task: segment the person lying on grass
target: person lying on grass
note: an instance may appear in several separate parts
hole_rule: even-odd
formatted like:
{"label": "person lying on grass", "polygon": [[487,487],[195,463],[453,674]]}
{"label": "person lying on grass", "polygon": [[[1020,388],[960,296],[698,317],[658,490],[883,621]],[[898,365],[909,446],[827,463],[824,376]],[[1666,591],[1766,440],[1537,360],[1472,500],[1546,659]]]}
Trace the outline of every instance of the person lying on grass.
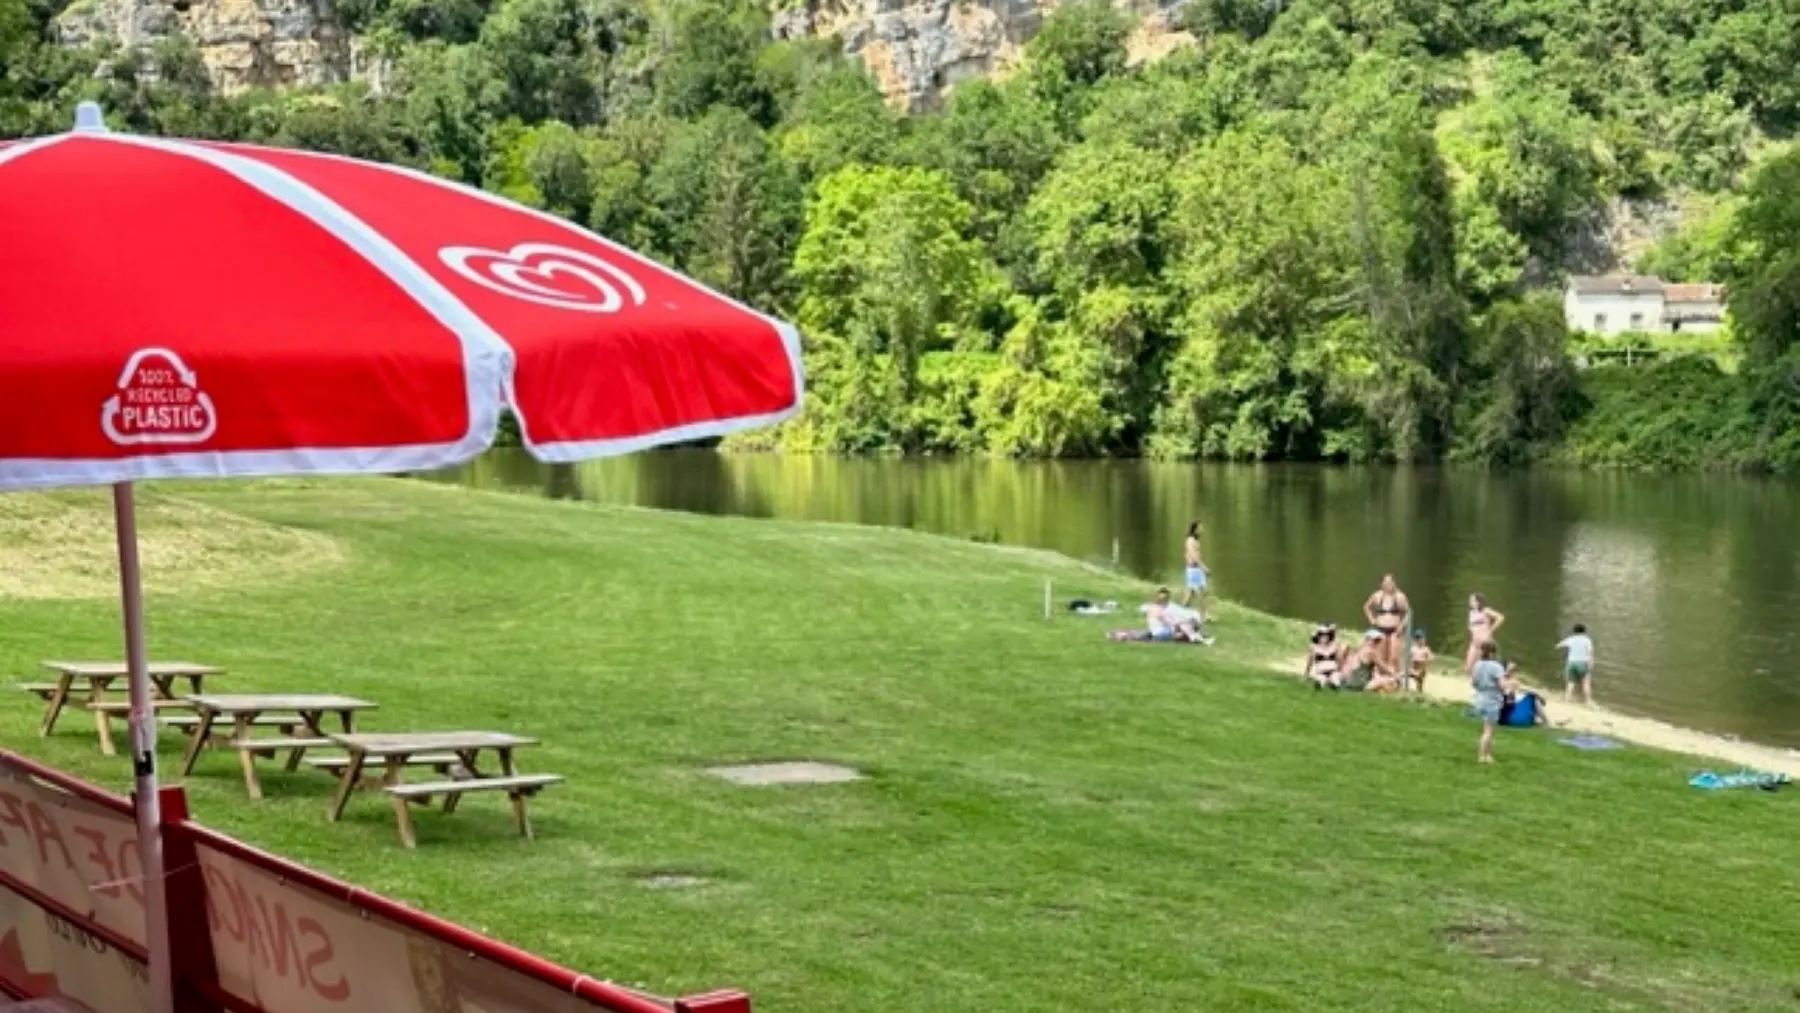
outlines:
{"label": "person lying on grass", "polygon": [[1472,704],[1474,710],[1484,723],[1478,742],[1478,763],[1493,763],[1492,751],[1494,734],[1507,695],[1517,690],[1513,664],[1502,665],[1498,660],[1498,646],[1492,639],[1482,642],[1478,648],[1479,659],[1470,667],[1470,679],[1474,694]]}
{"label": "person lying on grass", "polygon": [[1335,625],[1319,624],[1313,631],[1308,647],[1303,670],[1304,675],[1319,689],[1337,687],[1339,676],[1344,664],[1346,649],[1337,639]]}
{"label": "person lying on grass", "polygon": [[1355,691],[1381,692],[1397,689],[1400,683],[1394,668],[1387,663],[1384,634],[1380,630],[1372,628],[1366,631],[1360,645],[1351,659],[1351,666],[1339,681],[1338,688]]}

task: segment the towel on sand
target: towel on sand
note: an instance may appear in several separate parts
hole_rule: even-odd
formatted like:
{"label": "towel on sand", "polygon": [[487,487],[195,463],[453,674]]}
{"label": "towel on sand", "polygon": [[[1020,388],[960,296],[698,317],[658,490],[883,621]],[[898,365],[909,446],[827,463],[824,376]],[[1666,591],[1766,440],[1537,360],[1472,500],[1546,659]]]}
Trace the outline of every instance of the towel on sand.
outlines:
{"label": "towel on sand", "polygon": [[1600,735],[1590,734],[1578,734],[1561,738],[1557,742],[1583,750],[1607,750],[1624,748],[1623,744]]}

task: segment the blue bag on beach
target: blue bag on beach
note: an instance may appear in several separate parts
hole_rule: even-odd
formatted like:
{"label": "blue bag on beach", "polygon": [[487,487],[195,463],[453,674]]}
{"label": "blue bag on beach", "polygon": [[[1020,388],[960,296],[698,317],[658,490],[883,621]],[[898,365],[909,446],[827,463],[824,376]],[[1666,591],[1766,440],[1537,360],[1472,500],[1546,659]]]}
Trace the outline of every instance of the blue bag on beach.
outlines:
{"label": "blue bag on beach", "polygon": [[1533,727],[1542,720],[1541,696],[1533,692],[1526,692],[1509,700],[1502,708],[1499,724],[1510,727]]}

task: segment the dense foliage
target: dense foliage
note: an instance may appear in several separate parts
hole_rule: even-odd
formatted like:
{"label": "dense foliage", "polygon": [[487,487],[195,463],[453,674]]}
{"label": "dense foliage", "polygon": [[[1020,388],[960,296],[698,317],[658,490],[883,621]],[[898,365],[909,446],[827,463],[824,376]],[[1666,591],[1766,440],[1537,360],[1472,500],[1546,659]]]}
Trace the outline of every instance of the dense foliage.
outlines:
{"label": "dense foliage", "polygon": [[[320,89],[216,95],[193,48],[168,40],[136,53],[55,44],[56,0],[0,0],[0,134],[62,130],[78,98],[97,97],[125,129],[291,144],[419,165],[584,223],[803,327],[812,384],[805,416],[763,439],[792,449],[873,452],[1531,461],[1551,453],[1593,463],[1800,465],[1800,155],[1779,142],[1800,122],[1800,0],[1190,0],[1181,11],[1197,42],[1149,65],[1128,62],[1129,19],[1101,0],[1064,3],[1027,46],[1023,66],[1000,81],[961,83],[938,113],[902,117],[830,40],[773,41],[766,0],[341,0],[336,12],[382,61],[372,81]],[[1728,280],[1743,369],[1690,388],[1657,371],[1577,370],[1554,289],[1567,270],[1593,263],[1603,212],[1613,200],[1666,201],[1678,196],[1703,210],[1647,254],[1643,267],[1694,280]],[[1721,401],[1681,417],[1712,429],[1682,446],[1637,447],[1620,410],[1712,389]]]}

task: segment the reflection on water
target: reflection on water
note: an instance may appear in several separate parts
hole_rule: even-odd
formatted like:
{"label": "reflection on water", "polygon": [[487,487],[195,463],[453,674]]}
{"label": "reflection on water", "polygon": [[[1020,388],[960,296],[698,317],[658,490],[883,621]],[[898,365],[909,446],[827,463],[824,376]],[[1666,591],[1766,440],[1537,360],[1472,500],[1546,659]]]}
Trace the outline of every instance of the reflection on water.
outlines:
{"label": "reflection on water", "polygon": [[1466,596],[1478,590],[1507,617],[1500,641],[1532,672],[1555,671],[1554,645],[1571,622],[1586,622],[1597,643],[1596,694],[1616,707],[1782,745],[1800,743],[1800,486],[1720,477],[1565,473],[1506,475],[1430,469],[1363,469],[1310,466],[948,460],[867,460],[665,451],[563,467],[541,465],[520,453],[500,451],[440,480],[667,509],[892,525],[1048,548],[1094,562],[1111,561],[1148,579],[1178,580],[1181,535],[1194,516],[1206,525],[1205,553],[1221,593],[1277,614],[1352,624],[1383,571],[1394,571],[1442,653],[1461,653]]}

